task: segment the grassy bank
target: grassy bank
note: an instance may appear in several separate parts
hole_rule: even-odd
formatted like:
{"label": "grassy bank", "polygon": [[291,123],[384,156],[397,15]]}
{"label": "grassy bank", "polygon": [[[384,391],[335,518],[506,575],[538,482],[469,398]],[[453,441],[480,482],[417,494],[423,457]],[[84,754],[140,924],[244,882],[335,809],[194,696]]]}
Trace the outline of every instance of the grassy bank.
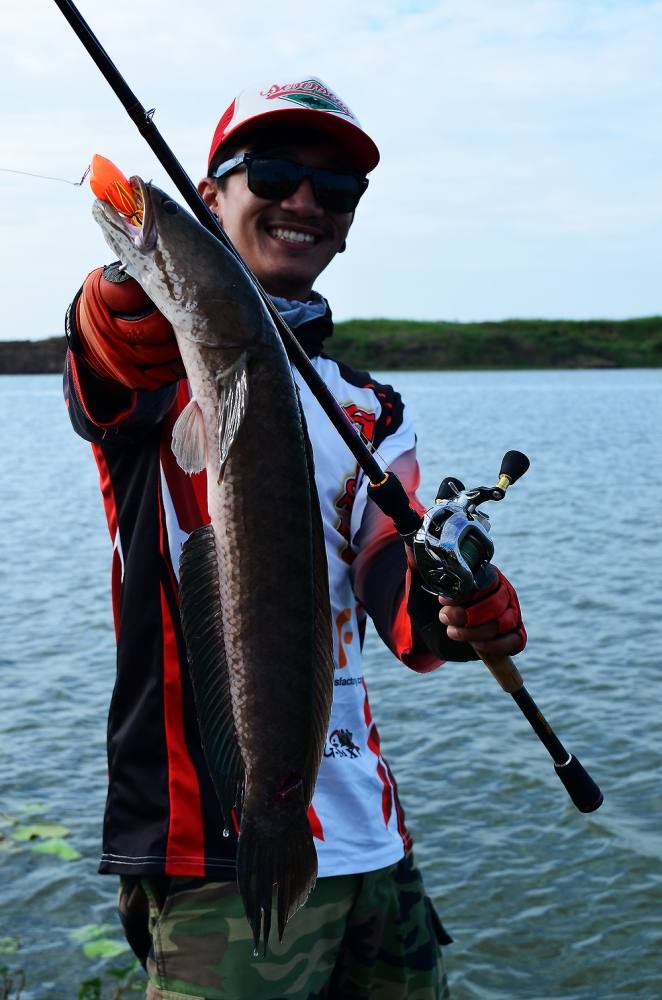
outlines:
{"label": "grassy bank", "polygon": [[402,320],[354,320],[337,324],[329,352],[356,366],[383,369],[572,368],[609,367],[662,367],[662,316],[621,321],[601,320],[578,321],[548,320],[511,320],[479,323],[421,322]]}
{"label": "grassy bank", "polygon": [[[326,347],[329,353],[355,367],[379,370],[549,368],[662,367],[662,315],[621,321],[603,320],[576,321],[527,319],[476,323],[430,322],[378,319],[349,321],[337,324],[333,338]],[[0,342],[0,374],[42,373],[62,371],[65,343],[63,336],[36,341]]]}

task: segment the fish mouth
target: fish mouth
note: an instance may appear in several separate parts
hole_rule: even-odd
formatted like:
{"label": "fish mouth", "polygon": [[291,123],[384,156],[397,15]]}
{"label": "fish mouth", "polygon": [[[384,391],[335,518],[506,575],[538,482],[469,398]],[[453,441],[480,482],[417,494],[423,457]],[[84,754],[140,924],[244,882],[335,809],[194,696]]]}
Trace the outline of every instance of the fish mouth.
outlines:
{"label": "fish mouth", "polygon": [[93,211],[96,218],[104,228],[112,230],[121,237],[118,249],[126,245],[127,239],[137,251],[147,255],[156,249],[158,237],[155,215],[152,206],[150,185],[137,176],[132,176],[129,182],[136,208],[131,215],[121,213],[108,202],[97,199]]}

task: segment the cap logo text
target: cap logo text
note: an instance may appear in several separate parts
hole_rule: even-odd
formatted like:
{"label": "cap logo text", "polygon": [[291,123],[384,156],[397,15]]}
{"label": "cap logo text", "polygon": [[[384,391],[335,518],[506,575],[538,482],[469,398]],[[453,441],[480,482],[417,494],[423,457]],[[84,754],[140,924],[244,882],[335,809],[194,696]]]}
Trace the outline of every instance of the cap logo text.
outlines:
{"label": "cap logo text", "polygon": [[352,112],[335,94],[315,79],[310,79],[303,81],[282,85],[274,84],[266,91],[260,91],[261,96],[269,100],[280,99],[294,103],[310,109],[339,113],[349,118],[354,119]]}

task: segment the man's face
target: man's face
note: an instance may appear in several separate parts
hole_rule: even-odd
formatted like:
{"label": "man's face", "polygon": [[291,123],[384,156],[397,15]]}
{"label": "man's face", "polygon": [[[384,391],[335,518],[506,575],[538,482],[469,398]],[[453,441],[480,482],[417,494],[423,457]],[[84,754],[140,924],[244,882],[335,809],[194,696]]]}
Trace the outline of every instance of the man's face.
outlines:
{"label": "man's face", "polygon": [[[316,201],[310,179],[306,177],[292,195],[280,201],[265,200],[253,194],[247,186],[246,169],[242,166],[227,176],[223,190],[217,182],[203,178],[198,187],[206,203],[219,218],[238,251],[269,294],[305,301],[309,298],[315,281],[342,246],[353,220],[353,213],[335,213],[322,208]],[[266,155],[283,157],[305,165],[341,170],[351,169],[340,148],[329,140],[308,144],[285,144],[271,147]]]}

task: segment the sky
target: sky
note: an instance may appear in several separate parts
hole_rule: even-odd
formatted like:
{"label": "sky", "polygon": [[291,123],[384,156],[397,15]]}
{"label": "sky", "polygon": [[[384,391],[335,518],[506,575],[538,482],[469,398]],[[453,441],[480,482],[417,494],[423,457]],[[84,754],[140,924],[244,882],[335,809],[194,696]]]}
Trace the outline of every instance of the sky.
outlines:
{"label": "sky", "polygon": [[[145,107],[154,109],[159,129],[195,182],[205,173],[207,151],[217,120],[234,95],[245,86],[318,76],[341,96],[379,146],[382,158],[356,216],[346,250],[321,276],[316,286],[329,300],[337,320],[359,317],[476,320],[522,317],[574,318],[643,316],[662,313],[660,248],[662,241],[662,0],[328,0],[318,6],[289,1],[240,3],[201,0],[81,0],[78,7]],[[173,192],[171,183],[53,1],[34,0],[28,5],[0,0],[0,188],[2,339],[35,339],[61,332],[65,308],[88,271],[112,257],[91,215],[91,189],[9,173],[14,169],[78,181],[95,151],[112,159],[127,175],[136,174]]]}

